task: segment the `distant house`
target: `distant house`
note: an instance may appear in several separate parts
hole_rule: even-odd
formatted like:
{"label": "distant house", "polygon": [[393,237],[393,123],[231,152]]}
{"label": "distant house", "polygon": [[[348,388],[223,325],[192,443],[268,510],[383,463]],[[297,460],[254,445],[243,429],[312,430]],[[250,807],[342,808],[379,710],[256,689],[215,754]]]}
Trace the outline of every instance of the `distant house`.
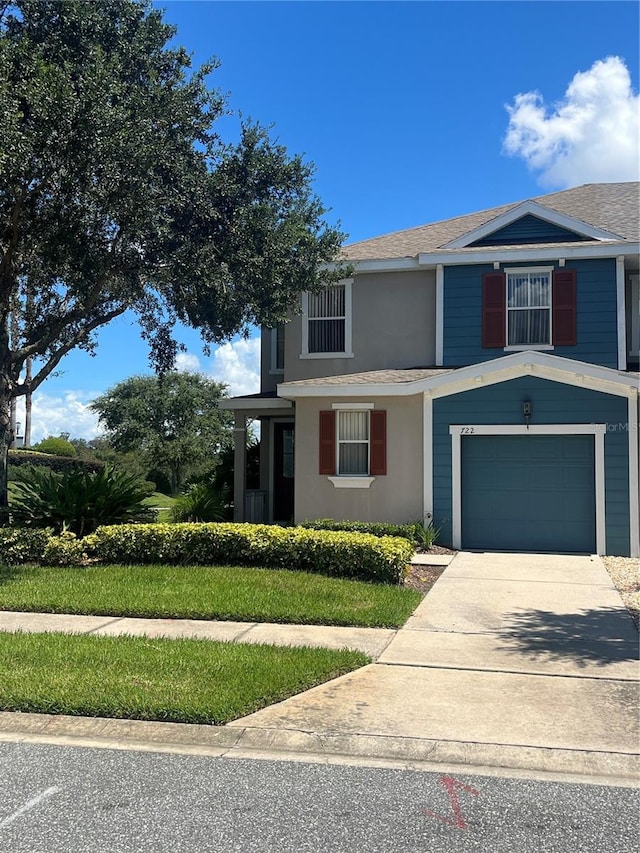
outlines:
{"label": "distant house", "polygon": [[[226,401],[236,416],[236,518],[274,522],[318,518],[403,522],[424,517],[440,528],[440,541],[453,547],[640,555],[638,434],[640,369],[639,215],[640,199],[638,183],[592,184],[359,242],[343,249],[355,271],[353,277],[318,294],[303,294],[301,309],[284,327],[262,330],[261,394]],[[244,486],[244,428],[247,417],[261,419],[261,490],[247,493]]]}

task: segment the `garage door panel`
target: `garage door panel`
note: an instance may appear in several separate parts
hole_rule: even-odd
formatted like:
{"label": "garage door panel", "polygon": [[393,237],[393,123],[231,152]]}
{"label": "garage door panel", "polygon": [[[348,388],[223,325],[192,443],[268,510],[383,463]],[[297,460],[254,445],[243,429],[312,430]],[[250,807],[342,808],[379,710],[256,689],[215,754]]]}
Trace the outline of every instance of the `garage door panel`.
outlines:
{"label": "garage door panel", "polygon": [[594,441],[591,435],[567,436],[496,435],[492,436],[465,436],[462,440],[462,547],[511,550],[582,551],[593,552],[595,548],[595,504]]}

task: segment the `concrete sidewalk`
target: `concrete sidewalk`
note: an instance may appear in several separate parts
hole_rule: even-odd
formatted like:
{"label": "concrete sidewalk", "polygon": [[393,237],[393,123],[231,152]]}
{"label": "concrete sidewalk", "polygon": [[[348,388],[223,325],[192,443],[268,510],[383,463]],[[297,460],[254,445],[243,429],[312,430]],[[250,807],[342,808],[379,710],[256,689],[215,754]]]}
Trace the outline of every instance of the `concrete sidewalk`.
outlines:
{"label": "concrete sidewalk", "polygon": [[[29,740],[242,757],[263,757],[325,762],[386,763],[419,769],[549,777],[631,786],[638,785],[639,722],[638,717],[638,634],[599,557],[459,553],[402,630],[381,635],[378,662],[220,728],[23,714],[0,714],[0,740]],[[271,629],[292,629],[301,637],[306,630],[349,632],[353,637],[343,645],[364,629],[328,629],[231,623],[242,627],[241,641]],[[114,620],[105,617],[95,632],[122,632],[123,624],[148,620]],[[167,629],[174,620],[156,620],[167,636]],[[326,635],[317,634],[319,645],[326,645]]]}
{"label": "concrete sidewalk", "polygon": [[376,747],[377,753],[409,758],[545,772],[637,780],[639,741],[638,710],[638,634],[599,557],[461,553],[456,557],[404,628],[400,630],[376,663],[230,724],[247,732],[270,733],[273,745],[297,738],[302,742],[316,741],[325,750],[356,750]]}
{"label": "concrete sidewalk", "polygon": [[11,632],[49,632],[117,636],[126,635],[156,637],[204,639],[216,641],[289,646],[308,646],[335,649],[347,648],[361,651],[376,659],[397,633],[395,629],[303,625],[179,619],[160,619],[102,616],[94,616],[0,611],[0,631]]}

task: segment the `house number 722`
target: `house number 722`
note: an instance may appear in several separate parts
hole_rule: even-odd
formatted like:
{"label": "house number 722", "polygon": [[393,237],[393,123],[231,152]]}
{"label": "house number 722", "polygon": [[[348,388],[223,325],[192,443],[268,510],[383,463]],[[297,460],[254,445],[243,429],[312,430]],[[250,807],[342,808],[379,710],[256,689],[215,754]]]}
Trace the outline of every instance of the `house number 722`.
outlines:
{"label": "house number 722", "polygon": [[461,428],[461,434],[464,435],[469,435],[474,433],[474,428],[475,427],[465,426]]}

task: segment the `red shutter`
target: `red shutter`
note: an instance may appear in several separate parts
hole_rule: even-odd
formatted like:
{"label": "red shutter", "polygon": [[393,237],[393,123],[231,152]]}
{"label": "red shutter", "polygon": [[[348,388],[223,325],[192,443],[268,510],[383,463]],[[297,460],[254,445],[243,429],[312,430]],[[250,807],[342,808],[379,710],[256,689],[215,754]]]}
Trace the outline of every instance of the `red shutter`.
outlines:
{"label": "red shutter", "polygon": [[502,271],[483,274],[483,302],[482,325],[482,346],[486,348],[504,347],[506,335],[506,276]]}
{"label": "red shutter", "polygon": [[382,410],[372,410],[370,414],[370,476],[386,475],[387,471],[386,450],[387,443],[386,436],[386,411]]}
{"label": "red shutter", "polygon": [[319,416],[319,474],[324,475],[335,475],[336,459],[336,416],[334,411],[320,411]]}
{"label": "red shutter", "polygon": [[577,343],[576,319],[577,307],[576,270],[561,269],[553,272],[552,296],[553,316],[553,344],[571,346]]}

